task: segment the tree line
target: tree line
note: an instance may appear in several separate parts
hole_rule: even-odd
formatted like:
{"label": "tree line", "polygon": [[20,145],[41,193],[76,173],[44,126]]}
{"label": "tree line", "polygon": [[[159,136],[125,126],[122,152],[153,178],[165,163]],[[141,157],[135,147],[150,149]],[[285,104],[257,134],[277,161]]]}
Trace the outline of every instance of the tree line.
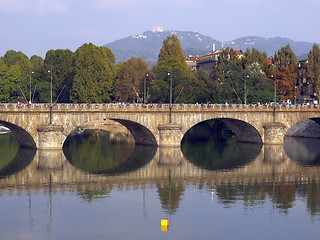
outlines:
{"label": "tree line", "polygon": [[23,52],[11,50],[6,52],[0,59],[0,102],[21,102],[46,103],[53,101],[68,103],[106,103],[118,101],[123,102],[151,102],[164,103],[169,102],[169,90],[172,81],[173,103],[238,103],[273,102],[275,90],[277,100],[293,99],[299,95],[299,86],[297,89],[297,80],[298,74],[303,74],[314,87],[316,95],[319,96],[320,86],[320,55],[319,46],[315,44],[308,54],[309,63],[303,73],[297,68],[297,57],[288,44],[276,52],[270,64],[266,53],[253,48],[246,51],[242,58],[231,48],[224,49],[220,52],[216,65],[211,73],[202,70],[193,71],[188,67],[178,38],[173,35],[164,40],[158,58],[158,62],[150,68],[145,60],[138,58],[131,58],[125,62],[115,63],[116,58],[109,48],[85,43],[74,52],[67,49],[49,50],[44,58],[35,55],[29,58]]}

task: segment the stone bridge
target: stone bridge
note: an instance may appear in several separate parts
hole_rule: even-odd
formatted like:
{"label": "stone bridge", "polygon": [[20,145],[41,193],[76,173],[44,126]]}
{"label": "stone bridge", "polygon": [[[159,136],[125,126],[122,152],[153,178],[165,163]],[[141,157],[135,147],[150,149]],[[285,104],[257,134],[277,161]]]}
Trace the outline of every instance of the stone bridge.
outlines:
{"label": "stone bridge", "polygon": [[[212,119],[218,119],[228,124],[235,134],[238,142],[244,142],[274,144],[282,144],[285,136],[296,136],[319,137],[320,133],[316,128],[320,113],[320,108],[315,107],[299,108],[289,108],[285,106],[258,105],[195,104],[174,104],[170,110],[169,104],[150,104],[146,105],[136,104],[59,104],[51,108],[46,104],[19,105],[13,104],[0,104],[0,124],[10,129],[16,136],[20,146],[42,149],[56,148],[61,149],[65,140],[71,132],[79,127],[93,124],[102,123],[108,119],[113,120],[125,126],[132,134],[137,144],[178,147],[185,133],[191,128],[201,122]],[[304,131],[310,126],[313,131]],[[172,123],[169,123],[171,114]]]}

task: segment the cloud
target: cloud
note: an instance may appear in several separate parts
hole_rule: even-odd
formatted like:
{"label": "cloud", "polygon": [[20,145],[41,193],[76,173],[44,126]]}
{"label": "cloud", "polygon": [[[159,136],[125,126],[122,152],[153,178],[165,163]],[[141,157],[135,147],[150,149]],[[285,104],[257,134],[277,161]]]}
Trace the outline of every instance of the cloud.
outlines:
{"label": "cloud", "polygon": [[28,13],[30,12],[39,14],[54,13],[62,13],[66,12],[68,10],[68,6],[64,3],[69,1],[68,0],[62,1],[64,0],[8,0],[0,0],[0,12],[19,13],[24,12]]}

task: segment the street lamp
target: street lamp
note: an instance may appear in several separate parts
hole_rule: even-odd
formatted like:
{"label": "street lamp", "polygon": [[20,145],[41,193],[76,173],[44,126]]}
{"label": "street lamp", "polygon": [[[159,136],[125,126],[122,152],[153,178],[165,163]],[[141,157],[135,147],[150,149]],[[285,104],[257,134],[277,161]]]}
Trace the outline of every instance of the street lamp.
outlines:
{"label": "street lamp", "polygon": [[169,71],[168,74],[169,78],[170,76],[170,98],[169,113],[169,122],[171,125],[172,121],[172,116],[171,118],[172,114],[172,75]]}
{"label": "street lamp", "polygon": [[31,71],[30,74],[30,78],[29,91],[30,93],[29,104],[31,104],[31,75],[35,72]]}
{"label": "street lamp", "polygon": [[52,124],[52,66],[51,67],[49,71],[48,69],[48,73],[50,73],[51,75],[51,90],[50,105],[50,124]]}
{"label": "street lamp", "polygon": [[[247,90],[246,81],[246,77],[245,79],[244,92],[244,103],[247,104]],[[249,75],[245,76],[249,79]]]}
{"label": "street lamp", "polygon": [[273,77],[273,75],[271,75],[272,79],[274,76],[274,98],[273,113],[273,122],[275,122],[275,112],[276,104],[275,106],[276,102],[276,73]]}
{"label": "street lamp", "polygon": [[146,104],[146,97],[147,99],[146,94],[146,78],[148,77],[148,73],[147,72],[144,78],[144,104]]}

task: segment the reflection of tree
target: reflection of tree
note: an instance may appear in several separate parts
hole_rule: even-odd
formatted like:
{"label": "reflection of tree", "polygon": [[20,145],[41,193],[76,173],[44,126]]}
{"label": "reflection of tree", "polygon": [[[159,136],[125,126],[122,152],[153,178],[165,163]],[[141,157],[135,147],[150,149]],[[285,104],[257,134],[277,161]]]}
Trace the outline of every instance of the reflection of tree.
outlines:
{"label": "reflection of tree", "polygon": [[1,134],[0,137],[0,151],[1,155],[0,162],[0,169],[2,169],[5,167],[13,160],[17,153],[19,149],[19,145],[13,133],[9,133],[5,134]]}
{"label": "reflection of tree", "polygon": [[78,195],[81,196],[82,199],[86,201],[91,202],[94,200],[107,198],[110,197],[110,193],[112,189],[112,188],[101,189],[91,188],[84,188],[86,189],[78,190]]}
{"label": "reflection of tree", "polygon": [[183,194],[185,190],[185,185],[177,183],[171,183],[169,184],[163,185],[159,185],[157,186],[158,190],[158,194],[163,208],[167,214],[175,214],[178,208],[179,208],[179,204],[182,198]]}
{"label": "reflection of tree", "polygon": [[36,149],[28,148],[23,148],[19,147],[19,145],[13,133],[8,133],[10,134],[0,135],[0,154],[1,152],[0,161],[0,177],[8,176],[21,170],[28,166],[29,164],[34,158],[36,151]]}
{"label": "reflection of tree", "polygon": [[284,213],[288,213],[288,209],[292,208],[294,204],[295,198],[296,188],[294,184],[282,183],[275,185],[274,190],[271,191],[271,189],[269,190],[269,194],[272,195],[273,203],[277,205],[275,206],[279,209],[283,210]]}
{"label": "reflection of tree", "polygon": [[217,190],[218,197],[221,203],[227,206],[227,207],[239,200],[243,201],[246,207],[251,206],[249,207],[260,205],[264,202],[265,198],[265,194],[267,189],[265,185],[255,184],[253,185],[222,185],[218,186],[216,190]]}
{"label": "reflection of tree", "polygon": [[299,195],[305,196],[307,199],[307,206],[308,210],[312,216],[313,215],[320,214],[320,185],[319,183],[311,182],[313,183],[305,184],[297,186],[297,190],[299,193]]}
{"label": "reflection of tree", "polygon": [[296,196],[306,197],[307,207],[311,215],[320,215],[320,183],[311,182],[313,183],[301,183],[281,183],[273,185],[272,183],[266,184],[261,184],[243,185],[239,184],[223,185],[219,185],[215,188],[220,203],[226,207],[230,207],[235,204],[239,201],[243,201],[244,207],[252,207],[260,205],[265,203],[266,196],[269,196],[273,203],[275,207],[287,215],[289,209],[293,208],[296,200]]}
{"label": "reflection of tree", "polygon": [[117,144],[113,142],[109,141],[109,134],[106,132],[101,133],[97,133],[93,131],[85,131],[83,134],[71,136],[66,142],[64,148],[64,152],[68,160],[75,166],[80,169],[84,171],[95,173],[102,172],[118,167],[122,163],[126,161],[132,152],[134,148],[134,144]]}
{"label": "reflection of tree", "polygon": [[244,165],[254,160],[260,152],[262,146],[258,144],[252,144],[238,143],[232,138],[229,142],[218,142],[211,140],[204,142],[192,142],[185,140],[182,144],[181,149],[185,157],[191,162],[197,166],[207,169],[211,170],[222,169],[230,169]]}

